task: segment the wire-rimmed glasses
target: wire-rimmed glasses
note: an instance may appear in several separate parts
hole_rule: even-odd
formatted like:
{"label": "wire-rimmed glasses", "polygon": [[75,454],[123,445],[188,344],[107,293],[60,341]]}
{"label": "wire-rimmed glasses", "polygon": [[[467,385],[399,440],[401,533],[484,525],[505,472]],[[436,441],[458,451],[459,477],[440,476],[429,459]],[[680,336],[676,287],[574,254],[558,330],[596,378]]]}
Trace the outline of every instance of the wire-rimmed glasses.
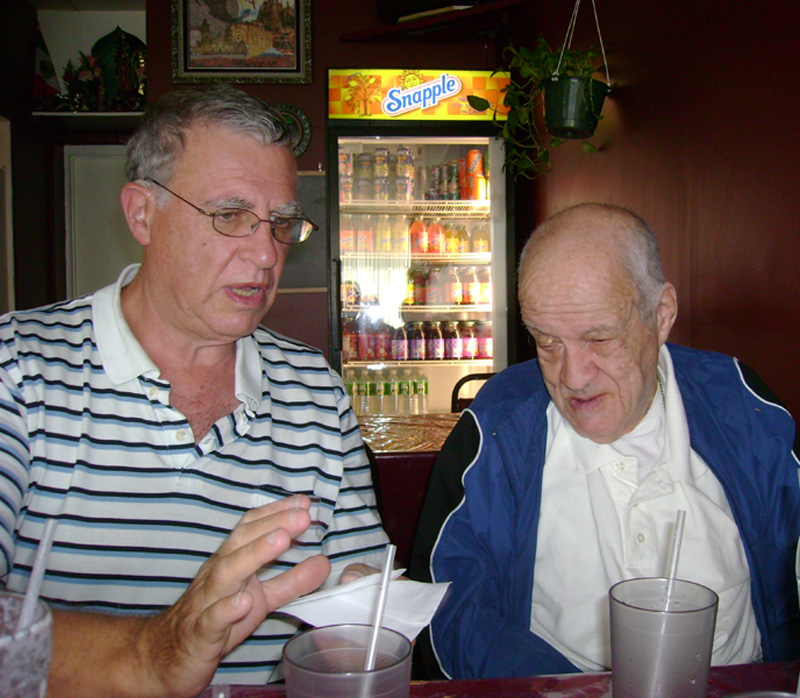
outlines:
{"label": "wire-rimmed glasses", "polygon": [[272,233],[275,240],[284,244],[298,244],[304,242],[314,230],[318,230],[318,226],[303,216],[285,216],[273,213],[269,219],[261,219],[252,211],[248,209],[235,207],[225,207],[212,212],[208,212],[181,196],[151,177],[144,177],[145,181],[153,183],[193,208],[200,213],[211,218],[213,227],[216,232],[228,237],[246,237],[252,235],[261,223],[269,223]]}

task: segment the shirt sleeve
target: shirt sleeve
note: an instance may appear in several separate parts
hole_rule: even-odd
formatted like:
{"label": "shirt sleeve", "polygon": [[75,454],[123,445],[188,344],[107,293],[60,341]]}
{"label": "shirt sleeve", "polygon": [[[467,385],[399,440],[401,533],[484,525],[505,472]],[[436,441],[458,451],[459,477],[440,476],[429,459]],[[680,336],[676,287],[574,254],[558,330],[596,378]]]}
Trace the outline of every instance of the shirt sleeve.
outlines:
{"label": "shirt sleeve", "polygon": [[[532,589],[533,569],[519,562],[514,543],[516,530],[514,493],[498,468],[489,467],[489,460],[496,465],[500,456],[487,444],[471,411],[465,411],[443,447],[434,467],[412,560],[411,577],[422,581],[451,582],[450,590],[431,624],[428,636],[420,636],[420,652],[428,673],[435,677],[437,667],[448,678],[475,678],[521,676],[551,673],[572,673],[580,671],[548,643],[530,631],[530,598],[522,599],[520,588]],[[520,576],[527,577],[529,582],[519,583]],[[527,616],[519,608],[528,608]]]}

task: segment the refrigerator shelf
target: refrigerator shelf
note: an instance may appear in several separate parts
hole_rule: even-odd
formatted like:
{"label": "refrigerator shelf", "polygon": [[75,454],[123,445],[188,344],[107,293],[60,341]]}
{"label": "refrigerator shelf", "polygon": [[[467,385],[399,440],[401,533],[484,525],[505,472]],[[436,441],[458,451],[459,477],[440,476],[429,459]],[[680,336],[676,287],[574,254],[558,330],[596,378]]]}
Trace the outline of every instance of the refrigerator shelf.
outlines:
{"label": "refrigerator shelf", "polygon": [[342,256],[342,261],[362,265],[366,261],[375,261],[379,260],[390,261],[396,261],[405,263],[448,264],[476,265],[489,264],[491,260],[491,252],[460,253],[445,253],[441,254],[427,253],[408,253],[374,252],[352,253],[344,252]]}
{"label": "refrigerator shelf", "polygon": [[404,201],[388,201],[364,200],[341,203],[340,208],[341,213],[362,214],[392,214],[419,215],[425,217],[432,217],[466,219],[487,219],[490,214],[490,200],[420,200],[408,202]]}
{"label": "refrigerator shelf", "polygon": [[[492,304],[473,304],[471,305],[403,305],[399,306],[398,311],[404,313],[450,313],[475,312],[492,313]],[[342,312],[353,313],[373,310],[378,306],[372,305],[355,305],[347,304],[342,307]]]}

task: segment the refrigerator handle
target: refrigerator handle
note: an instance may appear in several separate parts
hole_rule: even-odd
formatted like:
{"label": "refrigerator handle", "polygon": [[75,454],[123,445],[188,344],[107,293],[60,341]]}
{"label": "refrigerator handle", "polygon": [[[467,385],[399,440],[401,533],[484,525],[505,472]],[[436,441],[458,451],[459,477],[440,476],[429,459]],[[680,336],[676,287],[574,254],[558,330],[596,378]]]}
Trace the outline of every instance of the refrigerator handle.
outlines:
{"label": "refrigerator handle", "polygon": [[335,310],[333,319],[334,329],[334,334],[332,346],[332,351],[336,356],[341,356],[342,344],[342,314],[341,310],[342,306],[341,289],[341,261],[335,258],[331,260],[331,271],[332,287],[331,291],[334,297],[336,310]]}

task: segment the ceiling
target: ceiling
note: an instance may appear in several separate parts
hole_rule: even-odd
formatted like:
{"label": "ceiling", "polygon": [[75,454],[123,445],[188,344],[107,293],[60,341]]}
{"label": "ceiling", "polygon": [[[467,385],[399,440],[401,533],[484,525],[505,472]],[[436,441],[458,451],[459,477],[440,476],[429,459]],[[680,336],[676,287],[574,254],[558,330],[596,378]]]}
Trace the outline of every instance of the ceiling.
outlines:
{"label": "ceiling", "polygon": [[37,9],[63,11],[145,11],[146,0],[28,0],[29,4]]}

